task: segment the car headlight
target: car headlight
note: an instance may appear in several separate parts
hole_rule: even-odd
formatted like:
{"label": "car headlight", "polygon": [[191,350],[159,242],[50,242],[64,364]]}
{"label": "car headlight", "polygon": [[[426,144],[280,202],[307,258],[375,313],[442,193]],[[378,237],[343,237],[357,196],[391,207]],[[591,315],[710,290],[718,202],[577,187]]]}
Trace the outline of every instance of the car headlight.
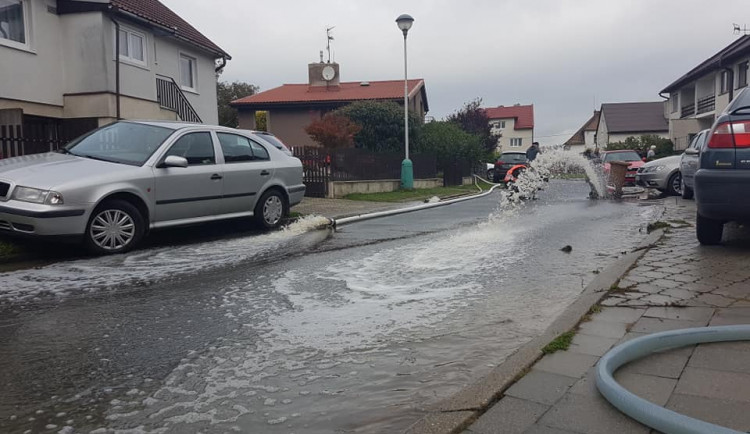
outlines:
{"label": "car headlight", "polygon": [[655,167],[654,171],[662,171],[667,169],[667,166],[663,165],[660,165]]}
{"label": "car headlight", "polygon": [[13,199],[21,201],[40,204],[59,205],[64,203],[62,195],[59,192],[38,189],[29,187],[17,186],[14,190],[13,195]]}

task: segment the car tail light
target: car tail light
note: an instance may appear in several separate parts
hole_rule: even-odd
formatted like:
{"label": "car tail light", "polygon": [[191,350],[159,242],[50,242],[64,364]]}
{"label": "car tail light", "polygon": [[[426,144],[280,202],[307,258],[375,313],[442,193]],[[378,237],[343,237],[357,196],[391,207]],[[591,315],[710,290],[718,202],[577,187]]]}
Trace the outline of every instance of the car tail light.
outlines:
{"label": "car tail light", "polygon": [[725,122],[718,125],[711,133],[711,137],[708,144],[708,148],[722,148],[745,147],[750,147],[750,121],[737,121],[735,122]]}

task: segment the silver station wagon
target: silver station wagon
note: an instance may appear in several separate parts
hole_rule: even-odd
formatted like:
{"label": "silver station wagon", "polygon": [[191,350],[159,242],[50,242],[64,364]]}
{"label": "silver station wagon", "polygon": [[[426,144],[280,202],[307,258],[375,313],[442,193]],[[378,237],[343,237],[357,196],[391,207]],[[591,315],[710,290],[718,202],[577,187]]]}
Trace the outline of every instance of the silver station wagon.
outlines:
{"label": "silver station wagon", "polygon": [[265,228],[278,227],[293,205],[302,201],[305,191],[301,161],[291,156],[283,144],[268,141],[256,132],[187,123],[151,121],[121,121],[98,129],[73,141],[58,152],[33,155],[0,160],[0,233],[44,237],[81,237],[87,248],[98,254],[125,252],[135,247],[150,229],[192,224],[237,217],[253,217]]}

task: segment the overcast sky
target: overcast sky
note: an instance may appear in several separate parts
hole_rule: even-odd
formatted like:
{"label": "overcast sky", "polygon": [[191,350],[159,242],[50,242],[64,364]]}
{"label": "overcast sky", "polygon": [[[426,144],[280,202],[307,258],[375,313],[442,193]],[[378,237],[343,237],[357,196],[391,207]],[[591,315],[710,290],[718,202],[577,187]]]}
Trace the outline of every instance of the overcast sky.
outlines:
{"label": "overcast sky", "polygon": [[442,119],[472,99],[482,98],[484,106],[535,104],[535,136],[543,145],[562,143],[585,122],[602,102],[660,101],[658,91],[737,38],[731,24],[750,25],[750,4],[745,0],[725,0],[713,3],[702,0],[412,0],[408,1],[298,0],[249,1],[243,0],[161,0],[233,56],[220,79],[226,81],[246,81],[266,90],[288,83],[307,83],[307,63],[319,61],[319,52],[326,45],[325,27],[334,26],[333,57],[340,65],[342,82],[403,79],[403,39],[394,18],[406,12],[416,19],[408,35],[409,77],[425,79],[431,117]]}

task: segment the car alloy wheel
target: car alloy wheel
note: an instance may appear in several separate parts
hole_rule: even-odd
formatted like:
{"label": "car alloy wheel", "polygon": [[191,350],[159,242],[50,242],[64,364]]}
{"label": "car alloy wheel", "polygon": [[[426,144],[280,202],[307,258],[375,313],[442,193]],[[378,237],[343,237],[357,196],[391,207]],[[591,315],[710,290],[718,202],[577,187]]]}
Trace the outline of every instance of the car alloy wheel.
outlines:
{"label": "car alloy wheel", "polygon": [[127,213],[118,209],[106,209],[95,216],[90,226],[89,230],[91,239],[94,244],[104,250],[109,251],[116,251],[121,250],[134,240],[136,233],[136,226],[132,217]]}
{"label": "car alloy wheel", "polygon": [[263,205],[263,218],[266,225],[271,226],[276,226],[282,218],[283,214],[284,207],[281,198],[275,194],[271,194],[265,201]]}
{"label": "car alloy wheel", "polygon": [[675,174],[671,176],[669,180],[670,184],[670,192],[674,195],[682,195],[682,178],[680,172],[676,172]]}

